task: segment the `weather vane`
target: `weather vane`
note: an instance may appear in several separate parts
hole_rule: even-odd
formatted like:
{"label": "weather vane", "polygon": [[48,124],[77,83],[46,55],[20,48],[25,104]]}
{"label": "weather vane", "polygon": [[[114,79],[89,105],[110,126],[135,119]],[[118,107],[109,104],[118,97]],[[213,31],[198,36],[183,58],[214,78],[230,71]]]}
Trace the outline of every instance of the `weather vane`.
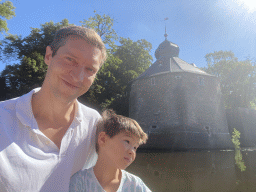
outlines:
{"label": "weather vane", "polygon": [[[166,21],[165,23],[165,32],[164,37],[165,35],[165,40],[167,40],[168,33],[167,35],[166,30]],[[165,20],[164,21],[168,20],[170,18],[167,17],[163,19]]]}

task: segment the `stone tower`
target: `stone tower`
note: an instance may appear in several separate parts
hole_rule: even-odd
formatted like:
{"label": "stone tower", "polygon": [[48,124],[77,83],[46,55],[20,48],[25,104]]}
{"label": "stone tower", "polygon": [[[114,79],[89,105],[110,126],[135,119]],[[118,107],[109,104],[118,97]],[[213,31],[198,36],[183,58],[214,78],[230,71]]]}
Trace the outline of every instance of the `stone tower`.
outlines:
{"label": "stone tower", "polygon": [[149,139],[147,143],[144,147],[149,148],[165,148],[177,150],[185,150],[190,148],[199,149],[232,148],[231,139],[229,133],[224,106],[222,100],[222,96],[220,88],[220,83],[217,77],[211,75],[197,68],[195,64],[190,64],[179,58],[179,46],[167,40],[167,34],[165,34],[165,40],[159,46],[155,52],[156,62],[149,67],[145,72],[132,82],[131,87],[129,106],[129,116],[137,120],[145,132],[149,134]]}

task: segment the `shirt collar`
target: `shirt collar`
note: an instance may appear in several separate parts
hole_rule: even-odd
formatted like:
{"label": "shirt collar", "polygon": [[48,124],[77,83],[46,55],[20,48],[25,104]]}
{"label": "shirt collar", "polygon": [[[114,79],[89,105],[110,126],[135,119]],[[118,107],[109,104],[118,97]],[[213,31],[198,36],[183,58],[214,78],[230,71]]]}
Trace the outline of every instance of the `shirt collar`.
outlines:
{"label": "shirt collar", "polygon": [[75,119],[79,122],[81,123],[83,115],[82,110],[82,108],[80,107],[82,107],[80,102],[77,100],[76,99],[76,104],[77,104],[75,108],[76,112],[75,110]]}
{"label": "shirt collar", "polygon": [[[28,93],[22,96],[17,100],[16,107],[16,115],[23,125],[35,128],[36,127],[32,125],[37,122],[36,121],[32,110],[32,105],[31,103],[32,99],[32,95],[40,90],[42,88],[35,88]],[[76,100],[77,104],[77,106],[75,109],[75,118],[80,124],[82,121],[82,119],[85,114],[83,112],[81,104],[78,100]]]}
{"label": "shirt collar", "polygon": [[34,115],[32,109],[31,99],[32,101],[32,95],[40,90],[42,88],[35,88],[28,93],[22,96],[17,100],[16,107],[16,113],[17,117],[21,122],[23,124],[27,126],[33,127],[32,126],[33,120],[35,120]]}

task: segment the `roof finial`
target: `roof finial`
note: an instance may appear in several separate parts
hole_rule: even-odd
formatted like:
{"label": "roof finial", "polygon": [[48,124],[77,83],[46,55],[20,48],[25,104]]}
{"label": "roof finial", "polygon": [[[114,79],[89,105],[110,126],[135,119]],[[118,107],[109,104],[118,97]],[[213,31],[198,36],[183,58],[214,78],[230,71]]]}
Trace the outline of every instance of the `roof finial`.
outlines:
{"label": "roof finial", "polygon": [[[164,37],[165,35],[165,40],[167,40],[168,33],[167,35],[166,30],[166,22],[165,24],[165,32]],[[164,20],[164,21],[168,20],[168,18],[167,16]]]}

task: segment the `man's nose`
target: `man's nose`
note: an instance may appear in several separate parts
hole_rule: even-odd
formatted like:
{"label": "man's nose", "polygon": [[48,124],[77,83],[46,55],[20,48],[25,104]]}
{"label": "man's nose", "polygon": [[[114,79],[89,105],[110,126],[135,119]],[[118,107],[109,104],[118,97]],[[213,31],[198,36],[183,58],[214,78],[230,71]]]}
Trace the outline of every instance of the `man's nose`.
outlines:
{"label": "man's nose", "polygon": [[74,81],[78,82],[82,82],[84,79],[86,75],[85,70],[83,67],[74,67],[71,72],[72,73],[70,73],[72,77],[74,80]]}

